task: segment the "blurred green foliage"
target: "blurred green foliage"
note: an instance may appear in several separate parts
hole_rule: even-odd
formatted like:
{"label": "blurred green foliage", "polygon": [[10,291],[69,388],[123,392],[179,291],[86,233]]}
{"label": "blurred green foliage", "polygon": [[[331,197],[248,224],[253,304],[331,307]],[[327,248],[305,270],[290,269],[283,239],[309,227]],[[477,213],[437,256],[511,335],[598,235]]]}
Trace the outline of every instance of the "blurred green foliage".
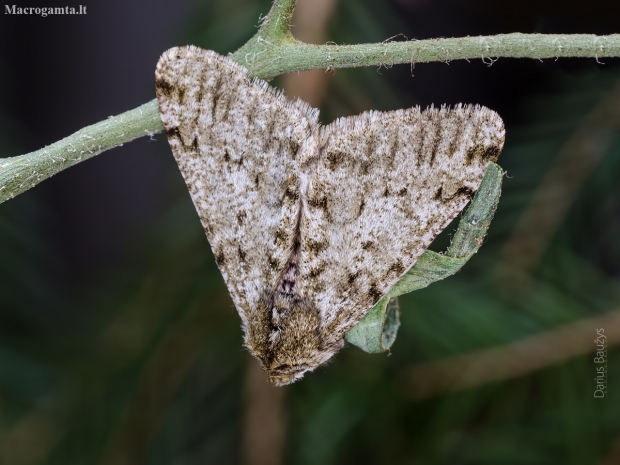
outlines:
{"label": "blurred green foliage", "polygon": [[[402,327],[390,355],[369,355],[349,346],[328,365],[286,389],[286,432],[284,462],[302,465],[412,463],[437,464],[594,464],[603,459],[620,432],[620,366],[617,349],[609,349],[608,399],[593,399],[595,368],[591,352],[516,378],[422,399],[413,397],[404,373],[411,366],[512,342],[620,308],[620,143],[617,132],[604,158],[585,183],[528,282],[514,295],[500,278],[506,271],[501,251],[532,194],[564,142],[620,77],[617,67],[604,73],[592,66],[574,72],[552,71],[546,89],[520,102],[514,122],[507,127],[507,144],[499,162],[508,174],[500,204],[485,245],[458,275],[401,298]],[[240,324],[180,176],[172,176],[168,187],[177,200],[134,246],[136,269],[114,270],[75,293],[55,282],[56,267],[62,267],[62,257],[55,256],[39,226],[46,213],[44,204],[27,194],[3,206],[0,224],[0,414],[0,464],[76,465],[117,463],[116,456],[132,457],[129,463],[176,464],[237,463],[241,457],[244,369],[251,359],[242,347]],[[223,53],[233,51],[253,35],[260,14],[268,11],[269,1],[214,0],[197,4],[179,44],[191,43]],[[322,117],[324,121],[370,108],[389,109],[416,104],[422,89],[406,93],[391,71],[338,70],[331,82]],[[383,40],[404,28],[396,8],[371,1],[341,0],[334,18],[332,40],[351,43]],[[454,227],[432,249],[442,251]],[[583,336],[589,341],[597,336],[594,328]]]}

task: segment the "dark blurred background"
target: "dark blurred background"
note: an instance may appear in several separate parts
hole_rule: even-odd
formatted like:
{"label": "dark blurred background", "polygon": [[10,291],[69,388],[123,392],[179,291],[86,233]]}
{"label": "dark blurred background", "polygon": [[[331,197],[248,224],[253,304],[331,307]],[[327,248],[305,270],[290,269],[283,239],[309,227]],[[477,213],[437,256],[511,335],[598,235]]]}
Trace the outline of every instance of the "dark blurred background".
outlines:
{"label": "dark blurred background", "polygon": [[[295,464],[620,464],[620,443],[620,279],[620,59],[501,60],[489,65],[481,60],[426,64],[296,74],[277,78],[273,84],[320,107],[322,122],[372,109],[387,110],[416,105],[478,103],[494,108],[507,122],[506,146],[499,162],[507,172],[502,199],[485,245],[458,275],[401,299],[402,325],[391,355],[369,355],[347,346],[333,361],[290,387],[273,389],[242,346],[241,327],[164,136],[143,138],[75,166],[0,207],[0,465],[48,464],[103,465],[242,463],[260,465]],[[86,16],[0,16],[0,157],[24,154],[52,143],[84,127],[154,99],[154,65],[166,48],[190,43],[225,54],[234,51],[254,34],[260,18],[270,8],[267,0],[85,1]],[[396,40],[506,33],[620,33],[620,3],[616,1],[368,0],[301,0],[293,22],[295,36],[309,42],[363,43]],[[606,364],[595,364],[597,335],[606,334]],[[606,397],[595,399],[597,368],[605,366]],[[453,225],[431,247],[440,252],[448,245]],[[16,6],[66,6],[21,3]]]}

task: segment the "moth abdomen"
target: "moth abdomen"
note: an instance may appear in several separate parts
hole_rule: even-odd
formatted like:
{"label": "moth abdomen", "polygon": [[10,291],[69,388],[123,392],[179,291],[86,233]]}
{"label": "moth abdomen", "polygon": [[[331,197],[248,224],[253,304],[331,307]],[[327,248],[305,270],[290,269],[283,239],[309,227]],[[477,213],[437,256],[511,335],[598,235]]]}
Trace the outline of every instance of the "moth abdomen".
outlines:
{"label": "moth abdomen", "polygon": [[339,344],[328,343],[323,337],[320,311],[312,301],[278,291],[265,290],[256,308],[252,310],[246,331],[246,345],[253,355],[257,357],[268,374],[271,381],[278,385],[289,384],[301,378],[305,372],[312,370],[326,361],[343,346],[343,342]]}

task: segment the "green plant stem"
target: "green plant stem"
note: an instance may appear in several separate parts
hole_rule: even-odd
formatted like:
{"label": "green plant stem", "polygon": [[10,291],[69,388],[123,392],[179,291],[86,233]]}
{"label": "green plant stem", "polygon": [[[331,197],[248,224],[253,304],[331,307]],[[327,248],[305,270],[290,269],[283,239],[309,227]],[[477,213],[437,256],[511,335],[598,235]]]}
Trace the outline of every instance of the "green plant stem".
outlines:
{"label": "green plant stem", "polygon": [[137,108],[84,128],[73,134],[49,146],[28,154],[10,158],[0,159],[0,202],[5,201],[33,187],[40,182],[67,168],[107,150],[118,146],[142,136],[150,135],[163,130],[156,99]]}
{"label": "green plant stem", "polygon": [[262,19],[260,28],[257,34],[246,44],[241,48],[243,48],[250,44],[257,43],[261,43],[261,40],[267,41],[271,43],[282,43],[295,41],[290,31],[290,25],[297,0],[274,0],[273,4],[268,14]]}
{"label": "green plant stem", "polygon": [[[606,57],[620,57],[620,35],[601,36],[589,35],[567,35],[509,34],[489,36],[347,45],[311,45],[296,41],[290,33],[289,24],[297,0],[276,0],[256,35],[230,57],[247,68],[251,76],[268,80],[280,74],[311,69],[374,66],[390,66],[401,63],[444,62],[460,59],[481,59],[490,65],[498,57],[531,58],[588,57],[598,59]],[[35,152],[15,157],[0,159],[0,203],[14,197],[59,172],[79,162],[141,136],[154,134],[163,130],[156,99],[140,107],[91,126],[86,127],[62,140]]]}
{"label": "green plant stem", "polygon": [[280,74],[310,69],[343,68],[370,66],[387,66],[405,63],[413,65],[426,62],[448,62],[461,59],[481,59],[490,66],[497,58],[532,58],[536,59],[570,57],[586,57],[598,59],[608,57],[620,57],[620,34],[606,36],[586,35],[550,35],[513,33],[493,36],[484,36],[350,45],[314,45],[297,42],[272,45],[258,34],[243,47],[232,55],[234,59],[249,69],[253,76],[268,80]]}

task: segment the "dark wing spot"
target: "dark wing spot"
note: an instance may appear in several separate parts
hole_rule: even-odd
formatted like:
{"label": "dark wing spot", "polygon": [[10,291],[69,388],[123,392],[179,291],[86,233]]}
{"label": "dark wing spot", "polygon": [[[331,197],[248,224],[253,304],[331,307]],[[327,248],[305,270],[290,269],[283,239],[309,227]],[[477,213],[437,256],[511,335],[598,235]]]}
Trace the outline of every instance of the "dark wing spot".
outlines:
{"label": "dark wing spot", "polygon": [[323,242],[311,240],[307,240],[306,244],[308,249],[317,253],[327,248],[328,244],[327,242]]}
{"label": "dark wing spot", "polygon": [[405,188],[403,188],[398,191],[398,196],[402,196],[401,197],[406,195],[407,193],[407,189]]}
{"label": "dark wing spot", "polygon": [[273,132],[274,134],[276,120],[272,116],[266,124],[266,127],[262,132],[264,136],[263,141],[262,151],[266,152],[270,151],[273,146],[278,142],[278,139],[274,137]]}
{"label": "dark wing spot", "polygon": [[345,155],[340,152],[329,152],[326,157],[326,161],[325,164],[328,169],[332,170],[336,169],[339,165],[343,163],[345,158]]}
{"label": "dark wing spot", "polygon": [[389,197],[390,195],[388,187],[386,187],[386,188],[383,195],[385,197]]}
{"label": "dark wing spot", "polygon": [[465,195],[471,198],[474,194],[474,191],[468,187],[463,186],[459,188],[451,198],[451,199],[458,196],[463,195]]}
{"label": "dark wing spot", "polygon": [[366,241],[362,243],[362,249],[367,250],[371,248],[374,244],[374,242],[372,241]]}
{"label": "dark wing spot", "polygon": [[198,152],[199,150],[198,142],[197,137],[198,136],[195,136],[192,143],[192,147],[195,152]]}
{"label": "dark wing spot", "polygon": [[275,234],[274,243],[275,244],[283,242],[287,237],[286,231],[282,230],[283,229],[278,229]]}
{"label": "dark wing spot", "polygon": [[169,140],[170,139],[176,139],[185,149],[189,149],[190,147],[194,147],[194,142],[190,145],[187,144],[183,139],[180,132],[178,127],[173,127],[166,129],[166,134]]}
{"label": "dark wing spot", "polygon": [[217,78],[215,83],[211,91],[212,99],[212,119],[215,120],[216,118],[215,117],[216,109],[218,102],[221,97],[222,96],[220,92],[222,84],[222,78],[221,76]]}
{"label": "dark wing spot", "polygon": [[483,155],[483,159],[489,161],[496,161],[501,151],[500,147],[496,146],[491,146],[493,147],[489,147]]}
{"label": "dark wing spot", "polygon": [[226,149],[225,148],[224,155],[224,161],[227,163],[229,163],[231,159],[230,155]]}
{"label": "dark wing spot", "polygon": [[362,199],[362,200],[359,207],[357,215],[358,219],[361,216],[365,207],[365,199]]}
{"label": "dark wing spot", "polygon": [[391,167],[396,156],[397,152],[400,148],[399,133],[400,132],[396,131],[390,145],[389,154],[388,156],[390,161],[389,167],[390,165]]}
{"label": "dark wing spot", "polygon": [[162,78],[158,78],[160,79],[156,79],[156,87],[160,93],[168,97],[173,93],[174,87],[171,83]]}
{"label": "dark wing spot", "polygon": [[180,140],[180,133],[178,127],[173,127],[166,129],[167,138],[179,138]]}
{"label": "dark wing spot", "polygon": [[325,266],[323,265],[318,268],[310,270],[309,275],[309,277],[314,278],[318,276],[324,272],[325,268]]}
{"label": "dark wing spot", "polygon": [[401,261],[399,260],[389,266],[389,272],[392,272],[398,275],[401,275],[405,270],[403,265]]}
{"label": "dark wing spot", "polygon": [[360,163],[360,171],[362,175],[366,175],[368,174],[371,163],[368,161],[364,161]]}
{"label": "dark wing spot", "polygon": [[432,167],[435,161],[438,150],[439,145],[441,141],[441,135],[442,127],[441,120],[437,119],[435,122],[436,128],[434,136],[432,143],[431,156],[429,166]]}
{"label": "dark wing spot", "polygon": [[241,224],[245,221],[247,217],[247,213],[245,211],[241,211],[241,212],[237,214],[237,220],[239,224]]}
{"label": "dark wing spot", "polygon": [[477,152],[477,146],[473,146],[475,147],[470,147],[467,151],[465,157],[465,164],[470,165],[475,157]]}
{"label": "dark wing spot", "polygon": [[376,285],[376,283],[372,283],[368,292],[368,295],[373,305],[381,298],[381,293],[378,289]]}
{"label": "dark wing spot", "polygon": [[349,274],[347,278],[347,282],[349,285],[353,283],[358,276],[359,274],[359,272],[354,272],[356,273],[349,273]]}
{"label": "dark wing spot", "polygon": [[292,140],[289,141],[290,149],[292,154],[292,158],[295,159],[300,148],[300,145],[296,142]]}
{"label": "dark wing spot", "polygon": [[451,196],[446,198],[443,197],[443,187],[439,188],[436,193],[434,199],[443,202],[449,201],[458,196],[465,195],[471,197],[474,195],[474,191],[468,187],[462,186],[457,189],[455,193]]}
{"label": "dark wing spot", "polygon": [[485,147],[481,145],[476,145],[468,149],[465,156],[465,161],[467,165],[471,164],[474,160],[491,161],[495,161],[498,157],[501,151],[498,146]]}
{"label": "dark wing spot", "polygon": [[240,261],[245,262],[246,254],[241,247],[242,246],[238,246],[238,252],[240,260]]}
{"label": "dark wing spot", "polygon": [[377,146],[379,142],[377,138],[372,134],[368,137],[367,142],[366,149],[365,153],[366,159],[372,159],[375,154],[377,150]]}
{"label": "dark wing spot", "polygon": [[277,260],[272,257],[269,257],[268,262],[269,265],[272,270],[277,270],[279,266],[279,264]]}
{"label": "dark wing spot", "polygon": [[285,197],[290,199],[296,201],[299,199],[299,195],[295,188],[293,186],[289,185],[286,190],[284,195]]}
{"label": "dark wing spot", "polygon": [[327,199],[324,195],[323,197],[319,198],[314,197],[314,198],[309,199],[308,204],[310,207],[319,208],[322,210],[326,210],[327,208]]}
{"label": "dark wing spot", "polygon": [[456,124],[456,132],[452,134],[452,135],[448,150],[448,156],[451,157],[457,152],[457,150],[461,143],[462,134],[465,124],[461,123],[462,124]]}
{"label": "dark wing spot", "polygon": [[225,257],[222,251],[220,250],[215,253],[215,258],[216,262],[219,267],[223,266],[225,263]]}
{"label": "dark wing spot", "polygon": [[267,139],[271,139],[270,140],[274,139],[273,134],[275,128],[276,120],[276,119],[272,117],[267,124],[267,128],[265,132],[267,135]]}

